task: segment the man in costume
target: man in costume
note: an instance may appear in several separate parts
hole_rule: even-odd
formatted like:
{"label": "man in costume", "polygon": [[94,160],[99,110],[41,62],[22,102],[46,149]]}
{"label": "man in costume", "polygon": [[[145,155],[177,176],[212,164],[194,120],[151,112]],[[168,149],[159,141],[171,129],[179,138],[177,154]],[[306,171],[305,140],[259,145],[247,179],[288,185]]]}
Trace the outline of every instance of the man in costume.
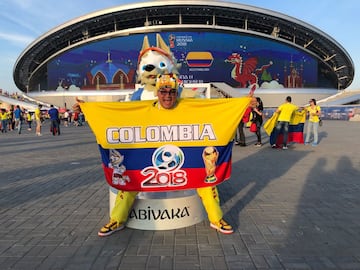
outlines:
{"label": "man in costume", "polygon": [[[141,87],[136,90],[132,95],[130,101],[147,100],[157,100],[158,98],[157,91],[158,93],[157,76],[165,74],[173,74],[172,76],[176,78],[174,87],[176,88],[178,97],[195,97],[195,91],[183,89],[183,87],[179,85],[179,81],[176,75],[178,75],[178,68],[180,67],[170,50],[170,49],[165,43],[159,34],[156,34],[156,47],[150,46],[148,36],[144,37],[142,48],[139,55],[138,64],[137,77]],[[115,201],[115,205],[117,206],[124,196],[124,192],[119,189]],[[121,175],[118,171],[119,164],[114,166],[113,165],[116,175]],[[130,206],[125,207],[130,208],[138,192],[136,192],[131,200]],[[127,220],[127,214],[121,218],[115,218],[115,220]],[[123,160],[123,157],[115,159],[113,154],[112,159]],[[113,151],[113,153],[118,153],[117,155],[122,156],[117,151]],[[100,230],[99,236],[104,236]],[[122,177],[118,178],[125,181]],[[112,216],[119,215],[114,213]],[[124,167],[121,163],[120,167]],[[102,231],[106,230],[103,227]]]}
{"label": "man in costume", "polygon": [[[108,236],[117,231],[123,229],[128,218],[129,213],[139,191],[122,191],[120,190],[116,198],[115,204],[110,216],[110,221],[99,230],[98,235],[101,236]],[[229,234],[233,233],[233,229],[223,218],[223,213],[220,207],[220,200],[216,186],[206,186],[208,187],[197,188],[197,192],[201,199],[208,216],[210,223],[210,227],[211,227],[225,234]],[[167,74],[163,75],[158,75],[156,82],[156,90],[157,100],[151,105],[161,110],[175,110],[179,101],[178,96],[179,81],[175,74]]]}

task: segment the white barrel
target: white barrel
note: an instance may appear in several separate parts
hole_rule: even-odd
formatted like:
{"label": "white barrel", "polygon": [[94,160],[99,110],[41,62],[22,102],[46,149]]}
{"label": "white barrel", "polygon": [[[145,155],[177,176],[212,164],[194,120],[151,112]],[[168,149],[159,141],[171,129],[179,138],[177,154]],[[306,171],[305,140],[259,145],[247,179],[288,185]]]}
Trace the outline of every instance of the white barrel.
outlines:
{"label": "white barrel", "polygon": [[[206,218],[206,213],[203,207],[201,200],[197,194],[196,190],[187,190],[183,191],[159,192],[141,192],[138,194],[131,211],[126,226],[133,229],[150,230],[168,230],[182,228],[194,225],[202,221]],[[110,187],[109,192],[109,202],[110,214],[114,206],[117,193],[117,189]]]}

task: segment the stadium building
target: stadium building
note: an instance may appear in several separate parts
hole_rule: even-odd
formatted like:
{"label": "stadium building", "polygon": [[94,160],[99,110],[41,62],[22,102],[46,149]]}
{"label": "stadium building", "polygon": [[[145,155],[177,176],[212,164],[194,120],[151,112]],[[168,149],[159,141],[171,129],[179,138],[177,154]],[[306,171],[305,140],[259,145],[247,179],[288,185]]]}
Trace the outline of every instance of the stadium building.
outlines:
{"label": "stadium building", "polygon": [[276,106],[283,102],[287,95],[291,95],[295,104],[305,104],[309,98],[322,99],[333,95],[347,88],[354,78],[354,65],[350,56],[340,44],[328,35],[315,27],[295,18],[274,11],[247,5],[219,1],[181,0],[153,1],[118,6],[95,12],[73,19],[49,31],[38,38],[27,47],[19,57],[14,67],[13,75],[16,86],[32,98],[61,107],[71,106],[75,101],[75,96],[83,97],[87,100],[112,101],[124,100],[137,86],[137,72],[139,55],[145,35],[151,45],[156,46],[156,35],[160,35],[169,47],[179,66],[180,77],[185,85],[201,85],[208,88],[212,96],[241,96],[247,94],[251,85],[257,84],[256,95],[261,96],[266,106]]}

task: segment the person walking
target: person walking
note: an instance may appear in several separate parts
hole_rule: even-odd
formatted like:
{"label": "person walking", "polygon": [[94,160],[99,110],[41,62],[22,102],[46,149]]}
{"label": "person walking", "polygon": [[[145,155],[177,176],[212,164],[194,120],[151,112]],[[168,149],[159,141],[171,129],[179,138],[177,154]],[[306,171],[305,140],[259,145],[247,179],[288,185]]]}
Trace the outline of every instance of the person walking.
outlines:
{"label": "person walking", "polygon": [[291,96],[287,96],[285,100],[285,103],[282,104],[276,109],[275,113],[278,114],[277,123],[274,130],[274,137],[272,144],[272,148],[277,148],[277,143],[276,145],[277,138],[282,130],[283,132],[283,144],[282,149],[284,150],[288,149],[287,145],[289,124],[292,116],[295,111],[298,110],[298,106],[291,104],[292,100]]}
{"label": "person walking", "polygon": [[32,129],[32,124],[33,118],[32,120],[32,115],[29,110],[28,112],[27,110],[26,117],[28,125],[28,131],[31,131]]}
{"label": "person walking", "polygon": [[14,129],[15,123],[13,115],[14,114],[13,112],[13,108],[10,108],[7,112],[7,119],[8,131],[12,131]]}
{"label": "person walking", "polygon": [[6,133],[7,131],[8,114],[7,114],[6,110],[2,108],[0,113],[1,127],[1,131],[2,133]]}
{"label": "person walking", "polygon": [[256,97],[256,106],[253,108],[252,113],[252,123],[255,123],[256,127],[256,131],[255,133],[257,137],[257,141],[254,145],[258,147],[262,146],[261,133],[261,127],[263,123],[263,112],[264,106],[263,108],[263,103],[260,97]]}
{"label": "person walking", "polygon": [[252,109],[250,105],[246,110],[243,117],[240,122],[238,126],[236,134],[235,145],[240,145],[238,146],[245,147],[246,145],[246,140],[244,130],[245,125],[249,122],[250,116]]}
{"label": "person walking", "polygon": [[64,121],[64,126],[67,127],[68,127],[69,123],[69,110],[67,109],[64,114],[64,119],[63,117]]}
{"label": "person walking", "polygon": [[16,109],[15,109],[13,114],[14,114],[15,123],[14,128],[15,129],[17,129],[19,135],[20,133],[21,135],[21,131],[23,116],[23,111],[21,110],[19,105],[16,105]]}
{"label": "person walking", "polygon": [[36,109],[35,110],[35,111],[34,115],[35,113],[36,127],[36,135],[38,136],[42,136],[41,130],[42,124],[41,120],[42,120],[41,110],[42,106],[40,103]]}
{"label": "person walking", "polygon": [[50,115],[51,127],[51,131],[54,137],[56,134],[60,135],[60,124],[59,126],[60,121],[59,116],[59,112],[57,108],[56,108],[52,105],[50,105],[50,110],[48,112],[49,117]]}
{"label": "person walking", "polygon": [[305,107],[305,109],[308,115],[307,129],[305,141],[305,145],[309,144],[310,142],[311,135],[313,135],[313,141],[312,146],[317,146],[318,144],[318,129],[320,120],[321,110],[320,106],[317,105],[316,100],[314,98],[309,101],[310,106]]}

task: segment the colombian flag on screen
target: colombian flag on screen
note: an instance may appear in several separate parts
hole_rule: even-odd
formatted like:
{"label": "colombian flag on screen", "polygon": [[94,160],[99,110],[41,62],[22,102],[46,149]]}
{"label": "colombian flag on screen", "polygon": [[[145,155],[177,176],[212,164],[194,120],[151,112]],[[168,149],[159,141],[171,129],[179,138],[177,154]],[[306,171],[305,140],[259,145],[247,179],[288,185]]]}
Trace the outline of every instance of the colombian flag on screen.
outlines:
{"label": "colombian flag on screen", "polygon": [[155,101],[111,102],[96,102],[82,103],[81,107],[90,126],[96,137],[101,155],[103,168],[108,184],[120,190],[133,191],[160,191],[190,189],[216,185],[230,178],[231,166],[232,141],[238,124],[250,102],[250,98],[216,99],[209,100],[201,99],[182,99],[175,108],[171,110],[161,109]]}
{"label": "colombian flag on screen", "polygon": [[189,52],[186,57],[186,61],[189,67],[209,67],[212,65],[213,59],[211,52]]}

